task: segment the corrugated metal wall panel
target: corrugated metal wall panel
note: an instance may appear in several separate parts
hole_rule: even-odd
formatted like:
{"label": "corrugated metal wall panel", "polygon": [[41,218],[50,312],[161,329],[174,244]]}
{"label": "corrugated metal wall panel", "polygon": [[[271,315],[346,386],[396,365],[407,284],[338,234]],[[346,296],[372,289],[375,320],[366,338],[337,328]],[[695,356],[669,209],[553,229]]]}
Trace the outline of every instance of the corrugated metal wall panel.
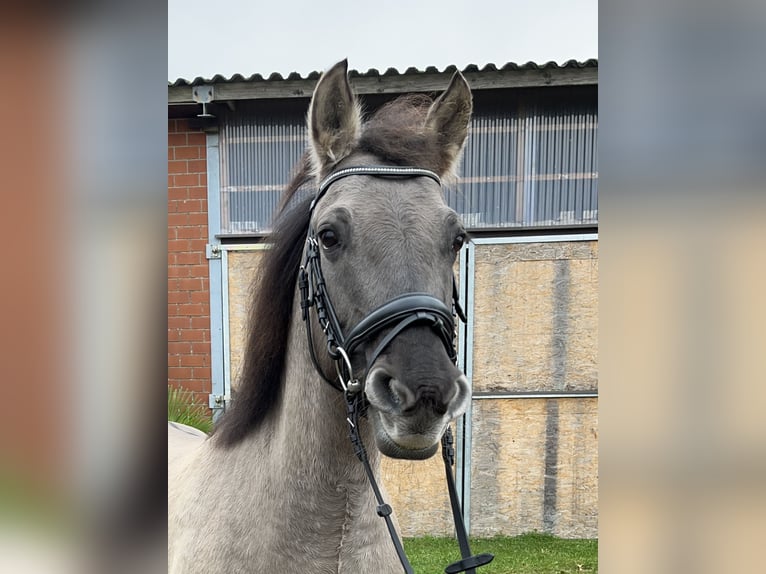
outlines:
{"label": "corrugated metal wall panel", "polygon": [[[447,202],[461,214],[468,229],[582,225],[598,224],[597,103],[590,98],[539,98],[533,92],[506,104],[477,105],[472,123],[471,135],[466,145],[457,187],[445,189]],[[224,116],[221,127],[222,231],[229,233],[256,233],[268,231],[280,194],[305,147],[304,110],[297,108],[273,111],[262,102],[258,108],[243,106]]]}
{"label": "corrugated metal wall panel", "polygon": [[222,167],[221,171],[222,229],[225,233],[253,233],[264,232],[270,229],[272,216],[293,168],[300,158],[306,145],[303,115],[292,113],[265,113],[242,106],[242,110],[226,114],[221,123],[220,138]]}

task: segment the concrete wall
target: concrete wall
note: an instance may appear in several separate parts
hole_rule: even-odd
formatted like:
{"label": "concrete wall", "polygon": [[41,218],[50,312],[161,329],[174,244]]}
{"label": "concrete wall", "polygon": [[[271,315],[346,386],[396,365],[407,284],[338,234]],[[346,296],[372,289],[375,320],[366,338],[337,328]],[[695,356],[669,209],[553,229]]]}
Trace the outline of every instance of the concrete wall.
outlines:
{"label": "concrete wall", "polygon": [[[476,245],[475,251],[473,377],[474,393],[506,393],[598,391],[598,241],[547,241]],[[516,534],[536,530],[567,537],[598,537],[598,437],[597,398],[538,399],[534,398],[487,398],[474,401],[472,413],[472,443],[470,516],[473,535]]]}

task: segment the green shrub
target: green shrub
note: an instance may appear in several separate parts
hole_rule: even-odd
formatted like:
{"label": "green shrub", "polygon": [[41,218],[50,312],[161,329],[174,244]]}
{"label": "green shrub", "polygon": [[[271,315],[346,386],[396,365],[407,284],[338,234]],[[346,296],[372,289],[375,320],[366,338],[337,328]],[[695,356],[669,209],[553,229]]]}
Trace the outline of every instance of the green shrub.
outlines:
{"label": "green shrub", "polygon": [[168,385],[168,421],[180,423],[188,425],[208,433],[212,432],[213,426],[212,418],[205,406],[195,402],[193,393]]}

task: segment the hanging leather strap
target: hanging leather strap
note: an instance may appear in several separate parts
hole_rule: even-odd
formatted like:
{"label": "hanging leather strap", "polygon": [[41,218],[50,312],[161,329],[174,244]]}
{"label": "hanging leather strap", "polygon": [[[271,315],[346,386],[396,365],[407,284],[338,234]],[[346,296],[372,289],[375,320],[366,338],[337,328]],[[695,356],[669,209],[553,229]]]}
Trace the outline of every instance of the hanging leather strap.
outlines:
{"label": "hanging leather strap", "polygon": [[414,571],[406,555],[391,518],[392,510],[391,506],[385,503],[371,467],[359,431],[359,419],[360,411],[363,407],[362,397],[360,393],[346,396],[349,432],[356,456],[362,463],[378,504],[376,510],[378,515],[385,520],[387,528],[400,562],[404,569],[405,574],[414,574]]}
{"label": "hanging leather strap", "polygon": [[442,454],[445,465],[446,477],[455,528],[462,559],[449,565],[445,569],[445,574],[454,574],[465,571],[469,574],[475,574],[475,568],[488,564],[494,559],[494,555],[487,553],[476,555],[472,555],[466,530],[462,515],[462,510],[458,497],[453,474],[454,454],[453,439],[451,429],[448,427],[442,438]]}

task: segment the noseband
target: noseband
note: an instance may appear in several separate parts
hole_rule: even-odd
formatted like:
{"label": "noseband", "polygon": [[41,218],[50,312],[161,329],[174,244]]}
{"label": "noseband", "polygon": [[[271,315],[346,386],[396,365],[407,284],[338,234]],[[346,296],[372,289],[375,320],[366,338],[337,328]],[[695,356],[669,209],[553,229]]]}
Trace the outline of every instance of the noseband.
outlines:
{"label": "noseband", "polygon": [[[455,362],[457,358],[454,343],[456,314],[465,322],[466,318],[459,302],[457,286],[453,274],[453,297],[451,310],[440,300],[426,293],[406,293],[390,300],[371,312],[345,334],[328,294],[322,270],[318,239],[313,226],[309,223],[304,262],[300,269],[298,281],[301,297],[302,317],[306,326],[309,352],[315,368],[325,381],[345,395],[350,436],[356,455],[362,462],[378,502],[377,512],[385,521],[405,573],[413,572],[391,520],[391,507],[384,502],[368,461],[358,428],[359,417],[365,415],[364,383],[372,365],[396,336],[409,327],[419,325],[430,327],[442,342],[451,360]],[[441,441],[450,498],[462,559],[448,566],[445,571],[449,574],[461,572],[474,573],[476,567],[489,563],[493,558],[492,554],[471,555],[453,476],[454,453],[452,433],[449,425]],[[356,166],[335,171],[322,180],[309,209],[311,213],[332,184],[342,178],[357,175],[398,178],[428,177],[441,185],[440,176],[429,170],[412,167],[378,166]],[[337,381],[326,375],[317,360],[309,317],[310,307],[315,308],[318,323],[325,335],[327,352],[334,363],[337,373]],[[387,331],[368,359],[365,370],[361,377],[354,377],[351,356],[363,343],[368,343]]]}

